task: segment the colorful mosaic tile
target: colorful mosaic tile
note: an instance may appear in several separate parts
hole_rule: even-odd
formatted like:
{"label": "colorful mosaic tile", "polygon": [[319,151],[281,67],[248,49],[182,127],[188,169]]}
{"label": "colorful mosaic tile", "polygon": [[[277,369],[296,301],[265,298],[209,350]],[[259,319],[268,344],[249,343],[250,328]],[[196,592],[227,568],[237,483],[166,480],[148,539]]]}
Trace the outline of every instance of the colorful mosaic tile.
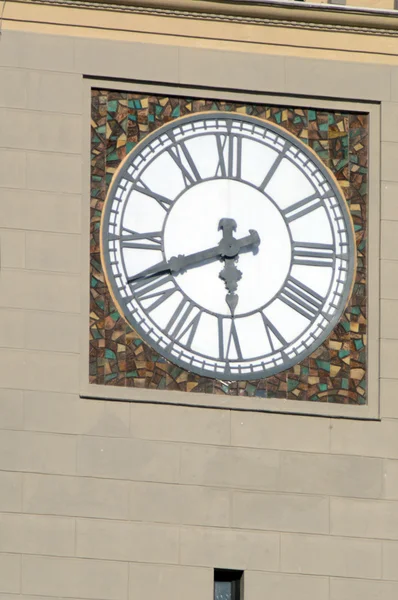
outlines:
{"label": "colorful mosaic tile", "polygon": [[[368,139],[368,115],[320,110],[235,103],[229,101],[189,98],[155,96],[97,89],[92,91],[90,262],[91,281],[90,286],[90,356],[89,377],[91,383],[116,386],[174,390],[238,396],[270,397],[283,399],[350,404],[366,404],[366,340],[367,326],[366,303],[366,238]],[[256,381],[225,383],[190,373],[165,360],[143,341],[118,313],[106,285],[100,257],[99,238],[100,219],[108,187],[121,160],[150,132],[178,117],[209,110],[238,112],[269,120],[281,126],[310,146],[337,178],[347,200],[354,224],[357,247],[357,270],[352,295],[340,320],[327,340],[307,358],[292,368],[274,376]]]}

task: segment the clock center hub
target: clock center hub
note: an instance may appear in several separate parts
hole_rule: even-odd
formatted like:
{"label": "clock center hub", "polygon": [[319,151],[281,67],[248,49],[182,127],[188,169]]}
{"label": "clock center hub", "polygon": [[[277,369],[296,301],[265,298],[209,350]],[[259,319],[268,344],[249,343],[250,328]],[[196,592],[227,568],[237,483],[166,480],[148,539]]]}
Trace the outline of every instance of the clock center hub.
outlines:
{"label": "clock center hub", "polygon": [[[236,228],[225,246],[225,256],[235,261],[242,275],[239,281],[239,302],[235,314],[237,316],[249,313],[268,303],[277,294],[289,271],[291,258],[291,245],[290,236],[284,220],[276,206],[261,192],[253,186],[235,180],[218,178],[200,183],[187,190],[175,203],[166,220],[164,232],[164,248],[166,261],[174,256],[187,255],[217,246],[222,240],[222,232],[219,228],[220,222],[235,221]],[[175,276],[178,284],[190,298],[204,308],[214,313],[228,315],[229,310],[225,300],[225,286],[219,275],[223,262],[221,258],[208,264],[203,264]],[[252,229],[256,231],[261,241],[255,252],[240,253],[236,241],[247,236]]]}

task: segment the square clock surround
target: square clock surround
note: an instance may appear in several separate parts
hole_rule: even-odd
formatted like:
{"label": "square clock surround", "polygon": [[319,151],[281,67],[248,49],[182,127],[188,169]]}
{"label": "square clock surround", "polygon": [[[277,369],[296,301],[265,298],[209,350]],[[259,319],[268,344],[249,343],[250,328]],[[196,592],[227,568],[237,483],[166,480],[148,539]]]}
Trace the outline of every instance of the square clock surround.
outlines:
{"label": "square clock surround", "polygon": [[[81,396],[155,402],[164,402],[232,408],[360,417],[377,417],[377,361],[373,360],[369,370],[369,342],[373,356],[378,356],[373,339],[376,327],[371,324],[369,337],[369,307],[376,307],[375,296],[368,298],[369,289],[377,291],[369,282],[374,274],[373,260],[368,263],[369,224],[379,219],[377,198],[375,192],[376,165],[370,161],[372,177],[369,176],[369,157],[378,142],[378,130],[375,124],[379,108],[368,104],[314,99],[273,97],[216,91],[172,88],[145,84],[109,83],[86,81],[86,114],[91,122],[90,154],[90,214],[84,213],[90,224],[90,269],[84,275],[85,285],[89,281],[90,307],[89,340],[87,345],[87,313],[83,345],[81,377]],[[161,127],[185,116],[205,114],[211,111],[254,117],[282,128],[310,148],[335,176],[347,202],[355,231],[356,271],[351,296],[340,318],[328,337],[307,357],[287,369],[264,378],[231,381],[196,374],[175,364],[154,350],[123,318],[106,281],[102,263],[99,234],[105,200],[113,178],[123,160],[135,146]],[[369,198],[373,198],[373,208],[369,204]]]}

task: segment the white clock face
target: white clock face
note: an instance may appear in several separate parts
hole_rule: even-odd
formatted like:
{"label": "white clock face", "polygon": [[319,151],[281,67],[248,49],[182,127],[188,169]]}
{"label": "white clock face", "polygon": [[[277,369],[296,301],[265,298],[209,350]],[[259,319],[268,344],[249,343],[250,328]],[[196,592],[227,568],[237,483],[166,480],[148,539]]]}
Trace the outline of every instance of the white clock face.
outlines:
{"label": "white clock face", "polygon": [[189,371],[222,380],[259,379],[284,370],[306,357],[328,336],[342,313],[351,289],[355,267],[355,245],[351,220],[343,197],[333,177],[310,150],[295,138],[271,123],[235,113],[212,112],[181,118],[162,127],[144,139],[123,162],[111,186],[104,209],[101,230],[101,250],[108,283],[122,314],[143,339],[167,359]]}

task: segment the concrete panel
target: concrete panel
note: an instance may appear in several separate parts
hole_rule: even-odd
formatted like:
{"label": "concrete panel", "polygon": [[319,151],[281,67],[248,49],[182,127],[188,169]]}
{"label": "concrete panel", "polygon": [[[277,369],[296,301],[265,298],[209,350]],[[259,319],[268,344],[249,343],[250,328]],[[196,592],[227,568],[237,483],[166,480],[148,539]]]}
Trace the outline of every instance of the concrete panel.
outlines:
{"label": "concrete panel", "polygon": [[381,298],[388,299],[398,299],[398,261],[392,261],[383,260],[381,263]]}
{"label": "concrete panel", "polygon": [[381,337],[387,339],[398,339],[398,300],[381,300],[380,304],[381,312],[380,310],[381,321],[380,325],[381,329]]}
{"label": "concrete panel", "polygon": [[2,227],[6,228],[73,233],[80,233],[81,200],[79,195],[53,193],[12,189],[4,189],[0,195],[0,216]]}
{"label": "concrete panel", "polygon": [[193,408],[180,406],[137,404],[131,404],[131,436],[137,438],[176,441],[184,441],[194,443],[219,444],[230,444],[230,412],[223,410],[214,410],[202,408]]}
{"label": "concrete panel", "polygon": [[331,533],[337,535],[344,535],[356,537],[394,539],[398,539],[398,503],[384,500],[379,501],[358,499],[354,498],[330,498],[330,513]]}
{"label": "concrete panel", "polygon": [[392,460],[384,460],[384,497],[388,499],[398,499],[398,461]]}
{"label": "concrete panel", "polygon": [[26,182],[26,172],[27,160],[25,151],[0,148],[0,187],[9,188],[25,188]]}
{"label": "concrete panel", "polygon": [[383,378],[394,378],[397,373],[397,363],[396,358],[398,355],[398,340],[382,339],[380,342],[380,376]]}
{"label": "concrete panel", "polygon": [[0,392],[0,429],[23,429],[23,398],[21,390],[2,389]]}
{"label": "concrete panel", "polygon": [[[0,554],[0,591],[17,594],[20,590],[21,574],[21,558],[19,555],[7,554]],[[7,600],[9,600],[8,596]]]}
{"label": "concrete panel", "polygon": [[76,519],[76,556],[91,558],[103,558],[109,560],[119,560],[135,562],[164,563],[174,564],[178,563],[179,531],[177,527],[167,525],[140,523],[134,523],[123,521],[109,521],[97,519]]}
{"label": "concrete panel", "polygon": [[81,255],[80,246],[80,237],[77,235],[71,235],[37,232],[26,232],[26,268],[36,270],[46,270],[70,273],[80,273],[80,259]]}
{"label": "concrete panel", "polygon": [[76,313],[80,313],[80,276],[15,270],[6,270],[2,272],[2,284],[0,287],[0,306],[5,307],[33,309]]}
{"label": "concrete panel", "polygon": [[319,600],[329,600],[329,583],[328,578],[274,573],[268,573],[257,571],[246,571],[244,575],[244,596],[245,600],[261,600],[265,599],[280,600],[310,600],[314,599]]}
{"label": "concrete panel", "polygon": [[24,556],[22,560],[22,593],[37,595],[52,595],[58,598],[60,593],[69,598],[96,600],[127,600],[128,588],[128,564],[108,561],[87,560],[33,556]]}
{"label": "concrete panel", "polygon": [[81,156],[69,154],[59,154],[51,152],[48,153],[27,151],[26,164],[26,186],[30,189],[34,190],[59,192],[76,194],[81,192],[82,176],[82,165]]}
{"label": "concrete panel", "polygon": [[232,412],[231,417],[231,433],[233,445],[250,447],[318,452],[329,452],[329,436],[330,432],[328,419],[303,416],[296,416],[271,413]]}
{"label": "concrete panel", "polygon": [[398,559],[398,543],[385,541],[383,544],[383,578],[389,580],[398,581],[398,573],[397,569]]}
{"label": "concrete panel", "polygon": [[390,100],[391,89],[390,76],[390,67],[378,64],[366,64],[358,62],[353,63],[336,60],[315,60],[299,58],[286,57],[286,92],[294,94],[304,94],[308,96],[334,97],[367,100]]}
{"label": "concrete panel", "polygon": [[4,471],[0,471],[0,511],[5,512],[17,512],[22,511],[22,474]]}
{"label": "concrete panel", "polygon": [[58,71],[74,71],[74,41],[73,37],[58,35],[50,35],[43,33],[33,33],[21,31],[14,31],[6,30],[2,32],[2,59],[1,64],[8,66],[16,66],[24,68],[31,69]]}
{"label": "concrete panel", "polygon": [[389,260],[398,260],[398,253],[396,241],[398,232],[398,221],[381,221],[381,258]]}
{"label": "concrete panel", "polygon": [[181,447],[181,461],[180,482],[198,485],[213,485],[240,488],[247,488],[269,490],[278,489],[277,485],[279,468],[279,452],[272,451],[204,446],[203,447],[193,445]]}
{"label": "concrete panel", "polygon": [[82,114],[83,98],[82,90],[83,84],[82,76],[78,74],[60,73],[48,71],[34,71],[32,70],[27,73],[26,80],[26,93],[27,97],[26,104],[27,108],[40,111],[51,111],[61,113],[78,114]]}
{"label": "concrete panel", "polygon": [[77,392],[79,388],[79,356],[76,354],[31,351],[26,353],[25,358],[24,380],[23,382],[24,388],[31,390],[37,390],[61,392]]}
{"label": "concrete panel", "polygon": [[320,496],[308,496],[304,495],[239,492],[234,492],[232,496],[232,526],[238,528],[258,529],[282,531],[313,533],[329,533],[329,498]]}
{"label": "concrete panel", "polygon": [[382,182],[381,187],[381,218],[384,220],[398,220],[398,183],[390,182]]}
{"label": "concrete panel", "polygon": [[180,563],[188,565],[207,566],[213,568],[222,568],[243,570],[247,569],[271,571],[279,570],[279,534],[266,532],[242,531],[230,529],[198,528],[181,528],[180,535]]}
{"label": "concrete panel", "polygon": [[355,579],[335,578],[330,579],[330,600],[395,600],[398,596],[398,584],[390,581],[367,581]]}
{"label": "concrete panel", "polygon": [[324,536],[310,536],[281,533],[281,571],[308,574],[376,579],[381,577],[381,556],[382,549],[380,541],[359,540],[348,538]]}
{"label": "concrete panel", "polygon": [[397,162],[398,158],[398,142],[381,142],[381,179],[386,181],[397,182],[398,180],[398,173],[396,167]]}
{"label": "concrete panel", "polygon": [[181,47],[179,53],[179,82],[183,84],[194,85],[213,86],[219,88],[252,90],[255,81],[256,90],[268,92],[282,92],[285,88],[285,58],[281,56],[217,50],[198,48]]}
{"label": "concrete panel", "polygon": [[213,592],[213,571],[210,569],[179,566],[135,564],[130,564],[129,577],[129,596],[130,600],[137,598],[141,600],[154,600],[158,598],[165,600],[187,599],[196,600],[210,599]]}
{"label": "concrete panel", "polygon": [[398,458],[398,422],[390,420],[384,420],[380,422],[348,421],[340,420],[335,420],[333,424],[331,443],[331,449],[332,453],[343,454],[349,454],[387,458]]}
{"label": "concrete panel", "polygon": [[88,517],[96,517],[110,519],[129,519],[129,483],[115,480],[109,480],[93,478],[43,475],[26,473],[23,477],[23,511],[30,513]]}
{"label": "concrete panel", "polygon": [[136,42],[125,43],[114,40],[82,39],[75,40],[75,63],[79,72],[89,75],[115,77],[148,81],[179,82],[179,47],[170,45],[134,43]]}
{"label": "concrete panel", "polygon": [[79,315],[37,311],[29,311],[26,316],[26,348],[32,350],[42,350],[62,352],[79,353],[80,324],[80,319]]}
{"label": "concrete panel", "polygon": [[398,418],[398,380],[386,379],[381,379],[380,382],[380,400],[381,416],[385,418]]}
{"label": "concrete panel", "polygon": [[21,374],[24,374],[25,361],[25,354],[23,350],[19,350],[4,348],[0,348],[0,379],[2,387],[7,388],[20,388],[22,383],[21,378]]}
{"label": "concrete panel", "polygon": [[[33,595],[35,596],[23,594],[17,596],[18,600],[69,600],[68,598],[62,597],[57,595],[56,597],[54,596],[41,596]],[[10,600],[10,596],[5,594],[0,594],[0,600]]]}
{"label": "concrete panel", "polygon": [[83,437],[79,440],[78,451],[78,473],[83,475],[149,481],[159,481],[173,482],[177,481],[179,469],[179,447],[175,444],[116,438],[90,437]]}
{"label": "concrete panel", "polygon": [[81,152],[82,126],[82,120],[80,116],[41,112],[10,108],[0,108],[0,127],[2,135],[1,142],[4,147],[51,152],[61,152],[77,154]]}
{"label": "concrete panel", "polygon": [[342,496],[349,496],[377,498],[382,497],[383,481],[383,463],[382,459],[345,456],[307,454],[284,452],[281,456],[281,461],[279,485],[281,490],[292,492],[309,493]]}
{"label": "concrete panel", "polygon": [[5,268],[12,268],[21,269],[25,268],[25,256],[26,252],[25,237],[25,233],[22,231],[15,231],[2,229],[0,232],[0,236],[1,266]]}
{"label": "concrete panel", "polygon": [[0,107],[21,108],[26,107],[27,101],[27,85],[28,73],[21,69],[6,68],[0,67],[0,79],[2,83],[0,87]]}
{"label": "concrete panel", "polygon": [[23,348],[25,343],[25,311],[8,309],[5,308],[0,310],[0,347],[17,348]]}
{"label": "concrete panel", "polygon": [[398,101],[398,68],[396,67],[391,67],[391,100],[394,101]]}
{"label": "concrete panel", "polygon": [[129,433],[129,413],[130,407],[129,403],[110,402],[81,399],[77,395],[45,392],[24,391],[24,407],[25,429],[40,431],[83,434],[99,436],[128,437]]}
{"label": "concrete panel", "polygon": [[0,440],[0,469],[18,471],[33,471],[45,473],[70,474],[74,474],[76,470],[76,438],[72,436],[56,435],[18,431],[5,430],[1,433]]}
{"label": "concrete panel", "polygon": [[130,494],[130,518],[135,521],[142,521],[211,526],[230,526],[230,496],[228,491],[205,487],[151,483],[138,483],[131,483]]}
{"label": "concrete panel", "polygon": [[4,513],[0,515],[0,552],[32,554],[38,554],[62,556],[73,556],[75,547],[75,520],[71,518]]}
{"label": "concrete panel", "polygon": [[383,141],[398,142],[398,103],[394,102],[383,102],[381,106],[381,140]]}

